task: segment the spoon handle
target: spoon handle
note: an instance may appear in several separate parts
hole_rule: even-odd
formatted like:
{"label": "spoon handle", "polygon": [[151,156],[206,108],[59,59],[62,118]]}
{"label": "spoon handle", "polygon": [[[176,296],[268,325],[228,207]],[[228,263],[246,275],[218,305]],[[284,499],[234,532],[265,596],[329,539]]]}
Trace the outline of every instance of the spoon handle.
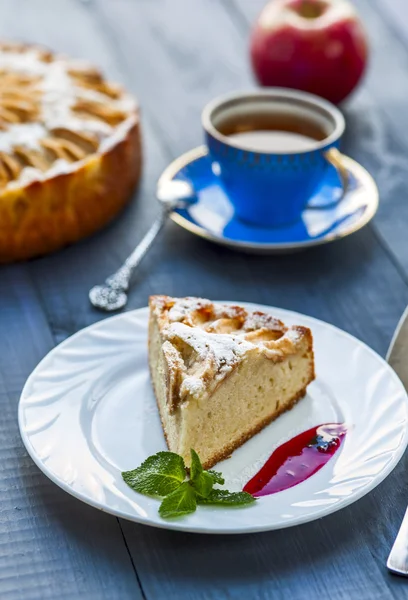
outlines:
{"label": "spoon handle", "polygon": [[134,272],[152,245],[154,241],[166,222],[170,211],[169,211],[167,207],[162,207],[161,212],[141,241],[127,258],[124,263],[114,274],[107,278],[106,283],[109,287],[126,291],[128,290],[131,278]]}

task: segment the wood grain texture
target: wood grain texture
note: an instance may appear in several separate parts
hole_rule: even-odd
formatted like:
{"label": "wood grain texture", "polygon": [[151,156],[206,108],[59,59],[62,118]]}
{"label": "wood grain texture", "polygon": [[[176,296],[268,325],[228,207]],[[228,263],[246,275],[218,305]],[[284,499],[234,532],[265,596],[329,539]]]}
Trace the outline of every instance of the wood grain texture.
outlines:
{"label": "wood grain texture", "polygon": [[39,361],[54,345],[53,337],[26,266],[1,268],[0,299],[0,337],[1,343],[0,366],[0,486],[1,494],[0,517],[0,596],[3,600],[73,598],[138,598],[137,580],[117,521],[71,498],[54,485],[38,470],[24,450],[18,430],[17,419],[17,403],[23,385],[27,377]]}
{"label": "wood grain texture", "polygon": [[364,156],[368,166],[376,175],[380,191],[381,200],[379,213],[375,223],[382,238],[403,268],[405,274],[408,274],[408,254],[406,250],[406,225],[408,218],[408,206],[406,200],[406,191],[408,184],[408,173],[403,165],[405,156],[408,151],[406,98],[408,93],[408,36],[402,36],[402,28],[408,31],[408,16],[406,10],[401,12],[398,20],[398,7],[401,3],[397,0],[368,2],[357,0],[356,4],[362,15],[368,32],[371,48],[371,62],[363,88],[355,100],[354,107],[350,104],[350,115],[360,139],[356,149],[360,158]]}
{"label": "wood grain texture", "polygon": [[[41,297],[34,285],[36,263],[1,268],[0,273],[0,468],[0,596],[3,600],[72,598],[117,599],[142,598],[135,572],[124,541],[120,525],[116,519],[95,510],[71,498],[54,485],[38,470],[24,450],[18,430],[17,419],[17,403],[25,380],[36,365],[60,338],[61,331],[52,327],[54,319],[47,319]],[[63,0],[55,11],[53,2],[10,2],[2,0],[0,4],[0,36],[9,38],[13,36],[66,50],[63,39],[70,39],[88,13],[82,6]],[[92,47],[92,29],[85,26],[80,36]],[[62,272],[63,262],[54,267]]]}
{"label": "wood grain texture", "polygon": [[[87,304],[88,287],[103,280],[124,259],[147,228],[157,211],[154,199],[156,180],[170,159],[202,142],[199,115],[204,104],[217,94],[253,85],[247,55],[248,28],[264,1],[257,0],[58,0],[0,0],[0,36],[36,41],[98,63],[110,77],[126,84],[141,99],[146,159],[143,183],[137,198],[109,228],[94,237],[50,257],[0,271],[0,339],[3,343],[0,358],[1,453],[0,470],[0,598],[10,599],[55,598],[137,598],[168,599],[247,598],[300,599],[321,596],[360,600],[403,598],[407,592],[402,581],[388,576],[383,566],[408,498],[407,458],[378,489],[354,505],[324,520],[284,531],[237,537],[212,537],[168,532],[121,522],[131,560],[116,519],[87,507],[60,491],[39,472],[23,450],[17,431],[16,410],[18,397],[27,374],[54,343],[103,317]],[[307,313],[341,326],[384,354],[399,318],[408,301],[403,231],[396,202],[402,205],[406,179],[401,132],[389,129],[379,82],[365,86],[347,109],[349,127],[345,150],[368,166],[379,178],[383,205],[375,226],[333,245],[282,257],[247,256],[201,241],[171,223],[140,267],[130,299],[129,309],[146,305],[148,295],[155,293],[207,296],[211,298],[261,302]],[[362,11],[367,10],[370,30],[398,46],[398,64],[404,65],[408,54],[376,11],[359,0]],[[398,178],[398,195],[389,180],[389,174]],[[408,86],[408,69],[402,84]]]}
{"label": "wood grain texture", "polygon": [[402,39],[408,42],[408,15],[406,11],[406,4],[405,0],[374,0],[374,3],[379,11],[386,18],[389,25],[396,31],[398,31]]}

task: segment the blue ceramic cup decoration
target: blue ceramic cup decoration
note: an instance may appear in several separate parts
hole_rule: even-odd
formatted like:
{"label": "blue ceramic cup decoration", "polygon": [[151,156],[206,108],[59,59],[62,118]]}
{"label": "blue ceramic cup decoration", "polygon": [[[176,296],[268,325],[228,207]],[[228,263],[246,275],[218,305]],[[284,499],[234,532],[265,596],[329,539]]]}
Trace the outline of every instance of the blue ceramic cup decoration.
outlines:
{"label": "blue ceramic cup decoration", "polygon": [[[345,120],[340,111],[331,103],[311,94],[284,88],[271,88],[264,90],[231,94],[212,101],[205,108],[202,115],[202,122],[209,152],[213,162],[213,170],[219,174],[224,188],[235,210],[236,217],[251,224],[268,227],[279,227],[298,221],[330,165],[337,169],[343,188],[343,196],[347,187],[347,175],[338,146],[345,129]],[[334,198],[326,207],[334,206],[340,198]]]}

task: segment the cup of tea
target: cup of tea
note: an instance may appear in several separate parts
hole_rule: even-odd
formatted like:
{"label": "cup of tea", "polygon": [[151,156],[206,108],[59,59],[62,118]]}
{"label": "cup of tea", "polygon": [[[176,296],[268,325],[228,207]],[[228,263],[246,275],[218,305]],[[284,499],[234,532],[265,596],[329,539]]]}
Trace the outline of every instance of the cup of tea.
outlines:
{"label": "cup of tea", "polygon": [[[234,207],[237,218],[255,225],[271,227],[283,226],[297,221],[324,177],[330,164],[337,169],[345,194],[348,177],[338,146],[345,129],[345,120],[340,111],[329,102],[309,93],[283,88],[272,88],[241,93],[235,93],[215,99],[204,108],[202,115],[202,123],[210,156],[215,163],[225,190]],[[324,206],[331,207],[340,199],[334,198]]]}

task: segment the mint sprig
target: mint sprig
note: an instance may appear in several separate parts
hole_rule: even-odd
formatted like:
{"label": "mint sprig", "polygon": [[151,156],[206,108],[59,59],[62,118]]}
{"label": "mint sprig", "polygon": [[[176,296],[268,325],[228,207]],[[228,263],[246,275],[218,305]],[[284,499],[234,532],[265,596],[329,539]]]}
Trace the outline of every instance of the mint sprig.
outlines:
{"label": "mint sprig", "polygon": [[159,508],[159,513],[162,518],[170,518],[184,515],[195,512],[197,504],[196,495],[194,490],[187,481],[183,483],[175,490],[164,498]]}
{"label": "mint sprig", "polygon": [[191,485],[199,496],[206,498],[210,495],[214,484],[214,480],[210,473],[206,471],[204,471],[201,462],[197,453],[191,448],[191,457],[190,480]]}
{"label": "mint sprig", "polygon": [[252,495],[246,492],[230,492],[227,490],[213,489],[209,495],[205,498],[201,497],[196,499],[199,504],[219,504],[231,506],[241,506],[253,503],[255,499]]}
{"label": "mint sprig", "polygon": [[211,470],[203,470],[199,455],[191,448],[191,458],[190,477],[187,479],[187,470],[182,457],[172,452],[160,452],[148,458],[136,469],[122,473],[123,480],[135,491],[145,495],[163,497],[158,513],[163,518],[174,518],[194,512],[198,504],[203,505],[244,506],[254,502],[256,498],[245,492],[232,492],[215,488],[214,485],[224,485],[224,479],[221,473]]}
{"label": "mint sprig", "polygon": [[211,475],[212,478],[214,483],[217,484],[223,485],[225,483],[225,479],[223,478],[222,474],[216,471],[210,470],[206,471]]}
{"label": "mint sprig", "polygon": [[184,480],[186,475],[184,461],[182,457],[175,453],[169,452],[160,452],[149,457],[136,469],[122,473],[123,479],[131,488],[140,493],[147,495],[151,495],[166,496],[178,488]]}

